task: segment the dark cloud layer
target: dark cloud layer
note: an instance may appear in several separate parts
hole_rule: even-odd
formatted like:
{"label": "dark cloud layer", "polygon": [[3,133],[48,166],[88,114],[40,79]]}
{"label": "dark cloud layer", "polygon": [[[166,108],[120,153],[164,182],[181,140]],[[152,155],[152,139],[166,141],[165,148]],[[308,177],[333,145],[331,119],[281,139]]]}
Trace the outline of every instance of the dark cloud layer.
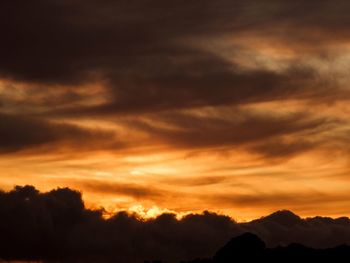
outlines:
{"label": "dark cloud layer", "polygon": [[66,123],[57,123],[39,118],[34,118],[24,115],[18,115],[4,114],[0,113],[0,152],[5,153],[9,153],[24,150],[34,150],[40,147],[49,146],[54,146],[59,148],[57,150],[66,147],[75,147],[79,146],[81,150],[85,147],[80,144],[83,143],[87,147],[93,148],[99,144],[108,143],[108,145],[118,145],[114,138],[114,134],[108,131],[89,129]]}
{"label": "dark cloud layer", "polygon": [[[23,96],[10,94],[0,97],[2,108],[8,112],[17,112],[23,109],[39,117],[45,112],[45,118],[76,118],[82,116],[94,119],[112,119],[115,115],[137,117],[151,113],[156,121],[164,121],[160,113],[169,113],[166,117],[171,125],[180,127],[191,122],[191,127],[177,132],[144,126],[140,129],[148,130],[152,136],[172,144],[199,147],[234,146],[264,140],[256,145],[249,145],[249,151],[268,156],[290,156],[314,148],[314,141],[295,139],[287,142],[279,136],[315,129],[318,124],[313,120],[303,122],[286,118],[277,120],[275,116],[267,116],[262,119],[255,116],[247,117],[243,112],[235,113],[242,121],[205,117],[197,118],[175,112],[183,109],[220,106],[237,107],[248,103],[278,101],[290,99],[314,102],[331,102],[335,100],[349,98],[349,93],[332,74],[322,74],[317,66],[307,63],[304,54],[309,53],[327,63],[331,43],[342,43],[349,39],[347,27],[350,21],[347,15],[350,8],[348,1],[338,0],[334,2],[324,1],[254,1],[204,0],[200,2],[193,0],[168,3],[159,0],[123,1],[40,0],[33,3],[15,0],[0,2],[0,25],[2,40],[0,44],[0,78],[17,83],[30,84]],[[284,61],[280,67],[244,66],[248,62],[254,61],[257,54],[254,44],[263,41],[270,43],[272,49],[280,45],[295,52],[294,58]],[[44,119],[31,124],[25,121],[27,126],[45,126],[49,131],[40,135],[32,132],[19,138],[10,136],[2,148],[19,149],[28,144],[38,145],[50,141],[60,140],[67,135],[58,135]],[[73,138],[90,136],[74,127],[59,125],[64,134],[71,133]],[[248,44],[243,40],[247,38],[253,39]],[[13,135],[18,135],[14,126]],[[7,134],[10,128],[3,128]],[[95,82],[100,88],[93,87]],[[12,89],[11,84],[5,89]]]}
{"label": "dark cloud layer", "polygon": [[96,193],[101,193],[105,195],[111,194],[115,195],[116,194],[123,196],[123,195],[134,198],[136,200],[151,198],[160,198],[158,199],[164,198],[165,194],[170,195],[165,190],[159,189],[155,186],[151,184],[147,185],[143,184],[127,183],[112,182],[108,182],[100,180],[91,180],[83,181],[75,180],[75,182],[81,187],[85,189],[90,190]]}
{"label": "dark cloud layer", "polygon": [[[77,0],[69,1],[40,1],[24,3],[20,1],[3,2],[0,6],[0,21],[2,32],[0,73],[2,77],[37,83],[56,84],[84,83],[96,79],[101,79],[108,83],[111,100],[106,104],[86,109],[75,108],[68,111],[95,113],[141,111],[149,111],[206,105],[218,105],[285,98],[325,96],[322,87],[326,80],[318,75],[315,70],[302,65],[299,60],[280,72],[264,69],[248,70],[233,62],[219,55],[215,47],[210,50],[201,46],[211,41],[229,35],[234,40],[243,34],[274,39],[278,42],[284,41],[295,46],[307,44],[314,48],[314,41],[321,43],[349,37],[346,25],[350,22],[347,15],[350,5],[345,1],[339,0],[331,4],[327,1],[294,2],[288,1],[271,1],[262,3],[258,1],[230,1],[224,0],[214,1],[177,1],[173,3],[165,3],[161,1],[83,1]],[[233,54],[239,52],[241,48],[238,44],[231,48]],[[333,94],[334,90],[325,94]]]}
{"label": "dark cloud layer", "polygon": [[200,215],[190,214],[179,220],[173,214],[164,214],[154,219],[144,221],[139,219],[135,216],[120,212],[108,219],[103,219],[101,211],[93,211],[85,208],[80,193],[66,188],[62,188],[43,193],[38,192],[33,186],[15,187],[11,192],[0,192],[0,229],[2,234],[1,243],[0,257],[7,259],[38,259],[80,262],[141,262],[145,259],[180,260],[211,256],[231,238],[244,232],[249,231],[257,234],[270,246],[295,242],[314,247],[327,247],[350,242],[350,220],[344,217],[336,219],[319,217],[303,219],[288,211],[280,211],[266,217],[247,223],[237,223],[228,217],[206,212]]}
{"label": "dark cloud layer", "polygon": [[[280,116],[267,113],[243,111],[238,109],[230,109],[232,110],[220,111],[216,114],[206,115],[200,115],[181,113],[175,113],[159,114],[153,118],[159,122],[154,124],[147,121],[132,121],[131,126],[140,130],[144,131],[159,140],[164,141],[169,144],[192,149],[205,148],[219,148],[246,147],[246,150],[270,157],[278,157],[282,158],[311,149],[316,145],[323,142],[313,142],[312,134],[327,127],[334,125],[337,121],[326,118],[316,118],[306,113],[299,113]],[[293,139],[285,140],[289,136],[293,136]]]}

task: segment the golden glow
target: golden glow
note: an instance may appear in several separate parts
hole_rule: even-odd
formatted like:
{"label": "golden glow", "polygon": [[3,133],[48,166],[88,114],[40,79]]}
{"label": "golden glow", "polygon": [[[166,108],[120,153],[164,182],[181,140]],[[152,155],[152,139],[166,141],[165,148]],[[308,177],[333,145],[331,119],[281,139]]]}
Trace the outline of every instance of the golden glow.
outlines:
{"label": "golden glow", "polygon": [[[282,99],[278,98],[247,101],[244,105],[196,106],[185,109],[172,109],[173,116],[169,117],[164,113],[140,113],[81,115],[75,112],[70,116],[64,115],[72,106],[87,107],[100,105],[109,101],[108,89],[103,81],[74,87],[74,95],[69,93],[73,87],[52,88],[45,92],[35,85],[0,79],[0,95],[7,101],[2,113],[20,114],[24,116],[29,111],[35,117],[40,116],[56,124],[63,123],[90,130],[105,130],[116,136],[112,140],[108,137],[90,145],[88,140],[74,144],[76,139],[66,142],[66,137],[53,146],[39,145],[33,149],[4,153],[0,159],[1,174],[0,187],[7,190],[16,185],[32,184],[42,191],[58,187],[70,187],[81,191],[88,207],[96,208],[103,207],[110,213],[121,210],[136,213],[144,218],[152,218],[164,212],[176,213],[180,216],[187,213],[208,210],[231,216],[237,220],[244,221],[282,209],[289,209],[302,216],[324,215],[329,216],[350,216],[349,150],[349,121],[350,107],[345,95],[349,90],[350,47],[342,43],[343,54],[335,54],[331,62],[312,56],[308,50],[303,50],[308,65],[317,69],[319,74],[333,74],[338,81],[333,86],[341,86],[345,97],[317,98],[313,104],[308,96]],[[218,55],[246,69],[267,69],[282,73],[300,55],[293,46],[282,43],[271,45],[273,39],[241,35],[237,37],[228,36],[212,43],[218,47]],[[271,135],[261,139],[258,134],[239,141],[256,126],[254,120],[243,133],[238,125],[232,127],[242,134],[226,138],[229,142],[216,143],[191,144],[197,135],[186,137],[193,120],[203,119],[202,124],[219,139],[232,131],[224,125],[224,133],[217,132],[216,123],[229,125],[237,123],[247,117],[240,112],[254,116],[272,116],[278,121],[272,122]],[[313,130],[296,118],[297,128],[291,132],[286,128],[281,128],[282,134],[275,137],[276,127],[285,118],[296,115],[302,117],[308,115],[312,116],[311,125],[318,123]],[[191,117],[178,125],[168,120],[182,114]],[[233,56],[233,44],[246,47],[239,55]],[[52,107],[46,97],[55,98],[58,106]],[[265,142],[271,143],[265,150],[256,150]],[[311,147],[303,149],[305,137]],[[275,147],[280,142],[287,149]],[[205,123],[214,118],[213,125]],[[209,44],[202,49],[212,49]],[[304,124],[306,129],[296,129]],[[80,100],[74,100],[74,96],[80,96]],[[291,148],[295,143],[296,151]]]}

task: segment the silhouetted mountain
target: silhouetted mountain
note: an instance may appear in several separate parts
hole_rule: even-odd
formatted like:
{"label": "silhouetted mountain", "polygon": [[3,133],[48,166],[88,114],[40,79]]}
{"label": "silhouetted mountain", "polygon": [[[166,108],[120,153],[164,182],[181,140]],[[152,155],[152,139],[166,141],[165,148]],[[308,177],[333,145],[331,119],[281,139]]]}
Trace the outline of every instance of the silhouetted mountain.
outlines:
{"label": "silhouetted mountain", "polygon": [[311,218],[307,218],[306,220],[309,224],[320,225],[324,225],[329,224],[346,226],[350,226],[350,219],[346,217],[342,217],[334,219],[329,217],[325,217],[318,216]]}
{"label": "silhouetted mountain", "polygon": [[350,258],[350,247],[345,245],[326,249],[316,249],[293,243],[285,247],[267,248],[265,247],[265,243],[255,235],[250,233],[246,233],[232,239],[223,247],[217,251],[212,259],[207,258],[202,260],[197,259],[186,263],[223,263],[246,262],[306,262],[304,261],[313,262],[348,262]]}
{"label": "silhouetted mountain", "polygon": [[257,236],[251,233],[247,233],[232,239],[223,247],[217,251],[214,257],[214,262],[221,262],[234,261],[237,257],[249,259],[252,259],[264,252],[265,248],[265,243]]}
{"label": "silhouetted mountain", "polygon": [[300,225],[304,223],[304,222],[300,217],[296,215],[292,212],[287,210],[280,210],[260,219],[253,221],[254,222],[266,222],[271,221],[269,222],[274,222],[283,226],[290,227],[294,226],[299,224]]}
{"label": "silhouetted mountain", "polygon": [[[343,244],[350,244],[350,226],[349,219],[343,218],[336,219],[321,217],[303,219],[288,211],[281,211],[254,221],[246,223],[238,223],[226,216],[208,212],[200,214],[190,214],[178,220],[174,214],[162,214],[156,218],[145,221],[140,219],[135,215],[119,212],[107,219],[103,217],[103,212],[85,208],[80,192],[65,187],[42,193],[37,190],[32,186],[16,187],[8,192],[0,192],[0,259],[11,260],[36,260],[70,262],[113,262],[130,263],[156,259],[167,263],[198,258],[209,258],[215,256],[215,260],[220,261],[228,258],[232,260],[236,257],[250,258],[267,254],[280,258],[286,255],[291,258],[301,255],[313,255],[313,249],[306,247],[321,248],[333,247]],[[335,249],[317,250],[317,254],[321,254],[325,257],[330,254],[348,255],[348,247],[344,246]],[[239,236],[247,232],[255,233]]]}

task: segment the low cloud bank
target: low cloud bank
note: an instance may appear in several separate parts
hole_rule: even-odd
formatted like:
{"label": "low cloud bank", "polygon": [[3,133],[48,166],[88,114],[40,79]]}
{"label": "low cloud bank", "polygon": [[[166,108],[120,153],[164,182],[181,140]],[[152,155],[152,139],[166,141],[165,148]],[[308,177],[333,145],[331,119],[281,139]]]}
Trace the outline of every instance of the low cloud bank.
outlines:
{"label": "low cloud bank", "polygon": [[66,188],[60,188],[47,192],[40,192],[32,186],[17,186],[12,191],[0,193],[0,258],[10,260],[31,260],[88,262],[92,261],[107,262],[140,262],[157,259],[169,262],[192,259],[198,257],[210,257],[233,237],[246,232],[256,233],[268,246],[285,245],[292,243],[297,243],[317,248],[330,247],[345,243],[350,244],[350,220],[344,217],[335,219],[322,217],[318,217],[303,219],[289,211],[279,211],[268,216],[246,223],[238,223],[228,217],[205,211],[201,214],[190,214],[178,220],[174,214],[163,214],[153,219],[145,221],[124,212],[118,212],[110,218],[104,219],[101,211],[90,210],[85,207],[80,192]]}

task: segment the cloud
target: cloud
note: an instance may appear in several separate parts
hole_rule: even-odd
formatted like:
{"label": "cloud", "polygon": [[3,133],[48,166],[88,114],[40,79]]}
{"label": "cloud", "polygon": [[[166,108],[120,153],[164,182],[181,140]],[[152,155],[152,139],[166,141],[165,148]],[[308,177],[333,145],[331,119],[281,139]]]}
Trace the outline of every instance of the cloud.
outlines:
{"label": "cloud", "polygon": [[157,189],[156,185],[148,185],[132,183],[110,182],[99,180],[94,180],[88,179],[90,180],[84,181],[74,180],[74,183],[87,190],[98,193],[102,193],[104,195],[112,194],[116,195],[123,195],[127,196],[132,197],[136,200],[143,199],[159,199],[164,198],[165,195],[169,193],[162,189]]}
{"label": "cloud", "polygon": [[[89,129],[62,122],[55,122],[39,118],[35,118],[24,115],[17,115],[0,113],[0,152],[7,153],[16,152],[26,150],[36,150],[42,147],[56,147],[57,151],[66,147],[71,148],[78,147],[82,150],[85,148],[96,148],[97,145],[109,145],[110,148],[113,144],[116,147],[121,144],[115,140],[113,133],[109,131]],[[84,142],[84,146],[80,145]]]}
{"label": "cloud", "polygon": [[282,139],[277,139],[275,138],[258,144],[251,147],[249,151],[255,152],[267,158],[281,158],[292,157],[301,153],[303,153],[316,148],[323,143],[319,141],[317,142],[303,138],[295,138],[290,142],[283,141]]}
{"label": "cloud", "polygon": [[248,207],[254,205],[258,207],[268,207],[272,206],[279,207],[304,205],[307,206],[305,199],[310,203],[326,203],[331,202],[342,201],[347,199],[346,195],[338,194],[327,194],[322,192],[309,190],[304,192],[300,190],[297,195],[295,192],[280,192],[282,191],[269,192],[257,191],[253,193],[227,193],[217,194],[211,197],[206,197],[204,194],[201,198],[206,200],[210,203],[226,205],[228,207],[232,207],[233,205],[236,207],[243,208]]}
{"label": "cloud", "polygon": [[157,259],[174,261],[211,256],[232,237],[248,231],[258,234],[269,246],[294,242],[316,247],[328,247],[343,243],[350,243],[350,220],[346,218],[335,219],[318,217],[303,219],[288,211],[280,211],[266,217],[246,223],[237,223],[228,217],[208,212],[201,214],[190,214],[178,220],[173,214],[163,214],[153,219],[142,221],[135,216],[120,212],[108,219],[103,219],[101,211],[95,211],[85,208],[79,192],[65,188],[61,188],[42,193],[31,186],[16,187],[9,192],[0,192],[0,211],[1,223],[0,227],[2,235],[0,242],[2,247],[0,257],[5,259],[28,260],[82,260],[86,262],[122,262],[137,262],[147,259]]}
{"label": "cloud", "polygon": [[[96,107],[68,108],[69,114],[80,113],[96,114],[155,111],[199,106],[237,104],[255,101],[265,101],[292,98],[307,98],[315,100],[318,95],[327,100],[327,95],[344,92],[336,88],[334,79],[331,86],[326,84],[328,76],[318,75],[318,69],[306,65],[298,59],[277,70],[265,68],[247,69],[228,56],[219,54],[220,45],[209,49],[205,47],[214,41],[232,36],[233,41],[248,35],[258,39],[264,36],[272,41],[291,43],[296,46],[308,43],[313,49],[315,41],[324,42],[333,41],[332,31],[339,38],[348,36],[347,29],[349,4],[340,0],[331,5],[326,1],[318,1],[315,9],[315,3],[290,3],[290,1],[274,1],[267,3],[219,0],[214,3],[207,0],[199,2],[193,0],[174,4],[153,1],[152,4],[144,0],[135,2],[115,1],[73,1],[39,1],[29,4],[25,4],[15,1],[0,4],[2,31],[0,73],[2,77],[33,83],[69,85],[89,82],[98,80],[106,84],[111,100]],[[242,55],[241,49],[248,48],[239,44],[233,44],[230,53],[234,59],[237,54]]]}
{"label": "cloud", "polygon": [[183,147],[189,149],[214,148],[221,148],[225,149],[242,148],[251,152],[270,157],[287,157],[313,148],[322,142],[317,141],[317,137],[311,135],[320,130],[330,127],[338,122],[329,118],[315,117],[306,113],[298,113],[281,115],[258,112],[245,111],[238,108],[228,110],[218,111],[213,110],[206,113],[202,110],[201,114],[195,113],[188,113],[173,112],[162,114],[152,115],[148,118],[130,121],[130,127],[146,132],[150,137],[155,139],[177,147]]}
{"label": "cloud", "polygon": [[[0,4],[0,23],[2,27],[2,41],[0,45],[0,77],[12,84],[1,89],[1,108],[3,112],[26,112],[37,115],[35,122],[51,122],[60,119],[86,119],[115,121],[123,124],[123,118],[130,118],[133,123],[123,129],[145,132],[153,141],[141,142],[145,144],[161,141],[171,145],[202,149],[206,147],[243,147],[250,152],[269,157],[289,157],[318,147],[320,143],[294,134],[329,127],[323,125],[321,118],[304,116],[279,117],[277,112],[260,116],[249,115],[238,108],[262,102],[280,102],[292,100],[311,103],[330,102],[349,99],[349,92],[342,83],[343,78],[328,69],[324,69],[336,55],[328,57],[318,49],[332,50],[331,43],[348,39],[347,29],[349,4],[345,1],[337,0],[338,5],[322,1],[304,3],[292,3],[288,1],[273,1],[266,3],[250,0],[245,2],[224,0],[214,1],[205,0],[200,3],[193,0],[166,4],[161,1],[106,1],[39,1],[23,4],[16,0]],[[202,110],[207,107],[217,108],[228,107],[238,109],[230,118],[223,119],[219,116],[200,117],[184,114],[184,110]],[[49,140],[62,140],[66,135],[56,135],[52,130],[41,138],[30,135],[38,145]],[[139,122],[140,117],[153,118],[154,122],[164,123],[180,129],[174,130],[166,129]],[[281,46],[295,50],[291,58],[283,59],[274,53]],[[268,43],[269,54],[263,63],[255,62],[264,50],[258,43]],[[310,60],[318,62],[309,63],[304,53],[313,49]],[[14,95],[12,85],[22,85]],[[67,132],[78,138],[76,129]],[[22,139],[31,142],[30,138],[17,139],[19,145]],[[13,149],[22,147],[14,144]],[[284,138],[289,135],[294,138]]]}
{"label": "cloud", "polygon": [[[167,150],[184,150],[231,149],[263,157],[264,164],[257,166],[258,174],[279,175],[288,174],[285,179],[290,180],[296,167],[310,176],[310,183],[321,188],[328,184],[317,180],[326,173],[346,173],[347,167],[338,167],[336,148],[345,149],[348,141],[348,120],[339,123],[335,113],[327,110],[333,107],[346,114],[335,102],[349,99],[348,74],[350,3],[344,0],[329,1],[325,0],[295,1],[181,0],[177,1],[147,0],[48,0],[26,1],[0,1],[0,154],[12,154],[49,150],[49,154],[67,150],[79,154],[87,150],[113,150],[125,147],[141,146],[107,161],[113,172],[137,169],[147,162],[150,152],[162,155]],[[86,209],[78,192],[62,188],[42,194],[31,187],[19,187],[10,192],[0,194],[0,230],[3,235],[0,254],[3,258],[89,259],[96,262],[102,257],[113,262],[131,262],[157,258],[168,260],[210,256],[233,236],[248,230],[259,234],[269,245],[298,242],[317,247],[329,246],[350,241],[349,219],[314,218],[301,219],[289,214],[281,214],[245,224],[237,224],[227,217],[209,213],[198,215],[192,214],[180,219],[168,214],[146,222],[140,220],[135,216],[119,213],[109,219],[104,219],[100,212]],[[313,206],[327,200],[344,202],[346,198],[335,193],[325,196],[315,193],[297,191],[293,194],[257,192],[252,194],[226,193],[208,197],[208,193],[220,186],[231,188],[232,166],[242,165],[235,160],[217,177],[219,163],[213,164],[213,175],[197,176],[212,164],[203,158],[203,166],[196,169],[194,178],[174,176],[173,186],[203,188],[200,205],[204,202],[246,208],[252,205],[265,207],[290,205]],[[199,201],[186,192],[179,193],[144,183],[140,175],[136,181],[121,183],[89,181],[76,183],[92,192],[114,194],[164,203],[180,198],[192,210],[193,206],[188,200]],[[270,160],[285,159],[319,148],[326,150],[329,167],[321,159],[314,163],[321,164],[315,171],[312,163],[301,162],[276,169],[263,166]],[[239,190],[251,190],[252,185],[241,176]],[[98,123],[100,127],[112,127],[113,131],[84,126],[89,121]],[[258,103],[278,103],[271,113]],[[46,174],[58,172],[59,164],[51,164]],[[170,161],[161,167],[183,170]],[[124,163],[124,157],[135,157],[141,161]],[[169,188],[170,179],[163,175],[162,185]],[[76,169],[64,160],[61,165],[67,169]],[[68,177],[83,169],[68,171]],[[344,183],[334,182],[334,191]],[[296,100],[292,110],[286,104]],[[256,111],[246,111],[244,107],[255,107]],[[315,160],[318,156],[310,154],[309,159]],[[81,159],[82,167],[89,161]],[[120,130],[124,137],[116,138]],[[348,153],[341,152],[345,160]],[[113,168],[119,164],[126,167]],[[3,87],[3,81],[10,84]]]}

